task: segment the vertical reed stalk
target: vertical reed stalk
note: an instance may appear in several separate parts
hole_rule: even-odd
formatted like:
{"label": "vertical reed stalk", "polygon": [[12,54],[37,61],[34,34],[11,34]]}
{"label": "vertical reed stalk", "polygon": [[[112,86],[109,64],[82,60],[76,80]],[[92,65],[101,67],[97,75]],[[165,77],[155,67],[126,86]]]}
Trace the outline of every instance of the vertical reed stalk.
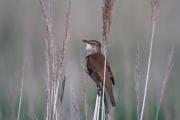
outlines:
{"label": "vertical reed stalk", "polygon": [[159,113],[161,104],[163,99],[165,88],[170,74],[173,66],[173,61],[174,49],[174,45],[171,49],[171,51],[169,55],[168,66],[167,65],[167,70],[165,74],[165,78],[163,79],[161,91],[160,98],[157,110],[156,115],[156,120],[158,120]]}
{"label": "vertical reed stalk", "polygon": [[43,14],[43,18],[46,29],[47,36],[46,40],[47,44],[47,59],[48,63],[47,70],[47,74],[48,76],[46,85],[47,89],[47,94],[46,115],[46,120],[55,120],[59,119],[58,116],[58,108],[56,107],[60,107],[57,104],[59,97],[58,98],[60,80],[63,68],[65,55],[67,47],[67,43],[70,39],[69,29],[70,25],[69,26],[71,11],[71,0],[69,0],[69,6],[66,14],[65,27],[65,31],[64,38],[62,42],[62,46],[61,53],[60,62],[58,62],[58,57],[56,53],[57,49],[55,44],[55,40],[53,34],[53,26],[51,14],[52,4],[53,6],[52,0],[48,0],[47,5],[45,5],[45,1],[43,0],[39,0],[41,8]]}
{"label": "vertical reed stalk", "polygon": [[147,94],[147,90],[148,86],[149,78],[151,63],[152,49],[154,40],[155,32],[155,25],[157,16],[157,12],[159,7],[159,1],[157,0],[151,0],[151,7],[152,11],[151,20],[152,27],[150,44],[149,57],[148,62],[148,66],[147,70],[146,79],[144,91],[143,100],[141,111],[140,120],[144,119],[143,118],[144,111],[146,99]]}
{"label": "vertical reed stalk", "polygon": [[21,108],[22,102],[22,96],[24,83],[24,76],[25,66],[25,62],[23,62],[23,66],[21,80],[21,87],[19,101],[18,112],[17,116],[17,120],[19,120]]}
{"label": "vertical reed stalk", "polygon": [[109,39],[109,35],[111,23],[112,10],[114,3],[115,0],[103,0],[103,9],[102,7],[103,11],[102,13],[103,15],[103,40],[104,48],[103,50],[105,58],[104,67],[104,76],[103,85],[103,89],[102,104],[101,119],[102,120],[106,119],[105,118],[105,107],[104,100],[105,84],[106,80],[105,82],[106,77],[105,79],[106,75],[106,71],[107,57],[107,47]]}
{"label": "vertical reed stalk", "polygon": [[137,120],[139,120],[140,114],[140,84],[139,86],[140,78],[140,54],[139,43],[138,41],[136,53],[136,57],[135,72],[135,88],[136,94],[137,108],[137,115],[136,113],[137,117]]}

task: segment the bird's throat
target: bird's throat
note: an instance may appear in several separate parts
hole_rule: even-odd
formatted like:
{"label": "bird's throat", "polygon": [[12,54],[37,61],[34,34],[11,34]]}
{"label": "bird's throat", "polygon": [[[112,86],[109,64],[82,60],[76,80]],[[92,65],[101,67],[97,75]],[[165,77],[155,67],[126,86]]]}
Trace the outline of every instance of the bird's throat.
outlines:
{"label": "bird's throat", "polygon": [[93,48],[90,44],[86,44],[86,52],[87,56],[93,53]]}
{"label": "bird's throat", "polygon": [[86,49],[86,53],[88,57],[90,55],[93,54],[93,50],[91,49]]}

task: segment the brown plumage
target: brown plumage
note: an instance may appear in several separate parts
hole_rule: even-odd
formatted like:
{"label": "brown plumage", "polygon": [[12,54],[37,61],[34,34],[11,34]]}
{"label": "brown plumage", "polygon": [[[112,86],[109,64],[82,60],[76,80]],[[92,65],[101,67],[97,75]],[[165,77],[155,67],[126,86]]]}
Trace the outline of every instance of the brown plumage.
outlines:
{"label": "brown plumage", "polygon": [[[86,56],[87,60],[87,65],[88,73],[95,82],[96,83],[99,90],[98,91],[99,95],[102,95],[103,86],[102,82],[103,84],[104,76],[104,70],[105,58],[103,54],[101,52],[101,45],[98,41],[94,40],[88,40],[90,41],[85,40],[82,42],[86,42],[84,43],[92,45],[92,50],[86,49],[89,50],[89,53],[87,57]],[[107,61],[106,65],[105,82],[105,87],[110,97],[110,99],[112,106],[115,106],[116,103],[113,95],[112,84],[114,85],[115,84],[111,69]]]}

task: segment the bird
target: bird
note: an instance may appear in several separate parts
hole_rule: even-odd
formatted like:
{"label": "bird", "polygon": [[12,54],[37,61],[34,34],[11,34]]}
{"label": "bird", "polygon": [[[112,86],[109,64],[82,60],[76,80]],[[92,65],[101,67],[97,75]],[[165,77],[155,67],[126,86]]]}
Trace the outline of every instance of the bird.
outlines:
{"label": "bird", "polygon": [[[87,57],[86,55],[87,64],[86,62],[87,67],[87,71],[86,71],[89,75],[95,82],[97,86],[98,90],[98,95],[101,96],[102,96],[103,90],[104,73],[105,57],[101,51],[101,46],[102,46],[100,42],[96,40],[82,40],[82,42],[86,44],[86,51]],[[111,68],[107,60],[106,59],[106,64],[105,81],[105,87],[108,94],[110,98],[111,105],[114,107],[116,104],[115,99],[113,93],[112,85],[115,85],[114,79]]]}

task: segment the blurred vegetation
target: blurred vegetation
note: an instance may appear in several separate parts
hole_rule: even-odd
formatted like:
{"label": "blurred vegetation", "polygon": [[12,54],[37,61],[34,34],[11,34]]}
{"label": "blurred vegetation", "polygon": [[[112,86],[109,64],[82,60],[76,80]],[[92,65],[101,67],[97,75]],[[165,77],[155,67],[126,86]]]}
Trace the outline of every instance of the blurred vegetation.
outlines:
{"label": "blurred vegetation", "polygon": [[[12,120],[16,119],[19,100],[23,61],[25,58],[25,74],[21,113],[20,114],[20,119],[25,120],[43,120],[45,113],[45,93],[46,61],[45,34],[40,6],[38,0],[1,0],[0,3],[0,120]],[[110,35],[110,43],[108,51],[108,60],[111,65],[115,80],[114,92],[117,103],[113,114],[115,120],[136,120],[136,109],[137,103],[135,91],[135,83],[134,78],[137,43],[140,42],[141,58],[141,62],[142,78],[140,82],[140,86],[141,92],[144,88],[145,80],[144,78],[147,67],[147,60],[150,42],[150,8],[149,1],[137,0],[132,1],[122,0],[116,0],[113,12],[112,23]],[[160,1],[160,10],[156,30],[155,40],[153,48],[152,59],[152,66],[150,72],[150,81],[148,87],[147,101],[145,109],[144,120],[150,120],[155,119],[157,107],[159,103],[160,93],[168,62],[168,57],[172,44],[175,44],[174,60],[173,58],[174,65],[171,72],[166,86],[158,120],[180,120],[180,97],[178,92],[180,91],[180,83],[179,79],[180,67],[179,60],[180,62],[180,21],[179,8],[180,0],[169,1],[169,0]],[[96,94],[96,86],[88,76],[86,76],[85,86],[82,86],[82,81],[80,61],[80,52],[85,49],[81,44],[81,39],[95,39],[102,40],[101,2],[94,0],[86,1],[82,0],[78,0],[72,2],[71,31],[71,36],[66,57],[65,68],[64,74],[67,76],[67,82],[65,88],[63,103],[62,119],[65,120],[75,119],[72,104],[72,91],[74,92],[80,109],[79,113],[82,119],[84,119],[83,99],[83,87],[87,88],[88,115],[88,119],[92,120]],[[64,24],[67,2],[64,0],[54,0],[53,9],[54,36],[58,40],[63,40],[64,36]],[[143,91],[140,96],[142,100]]]}

